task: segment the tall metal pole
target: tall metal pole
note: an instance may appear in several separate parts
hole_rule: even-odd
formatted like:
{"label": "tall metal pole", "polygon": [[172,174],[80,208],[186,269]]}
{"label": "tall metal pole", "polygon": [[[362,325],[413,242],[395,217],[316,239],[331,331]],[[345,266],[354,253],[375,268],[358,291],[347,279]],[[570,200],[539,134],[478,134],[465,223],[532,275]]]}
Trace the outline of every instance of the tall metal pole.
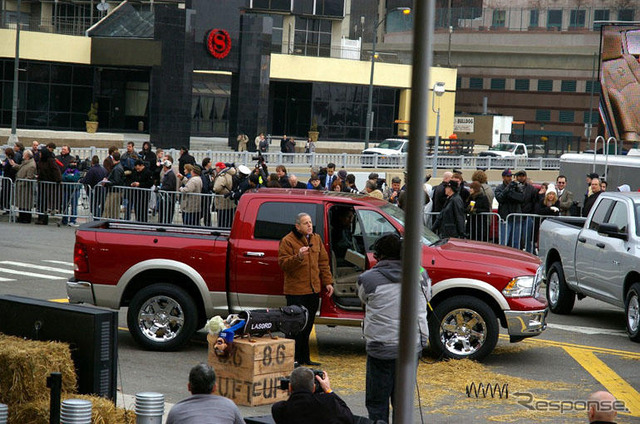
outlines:
{"label": "tall metal pole", "polygon": [[373,90],[374,74],[375,56],[377,36],[377,30],[379,23],[379,18],[376,13],[376,19],[374,23],[373,37],[372,46],[370,74],[370,80],[368,92],[368,98],[366,119],[365,142],[365,149],[369,148],[370,134],[372,127],[372,102]]}
{"label": "tall metal pole", "polygon": [[[437,177],[437,170],[438,154],[440,137],[439,133],[440,115],[440,106],[438,109],[433,111],[436,113],[436,124],[434,146],[433,158],[432,171],[432,177]],[[434,91],[432,94],[434,100],[435,100],[436,94]]]}
{"label": "tall metal pole", "polygon": [[[593,102],[595,86],[596,82],[595,77],[596,62],[599,54],[595,53],[594,54],[592,69],[591,88],[590,92],[589,109],[589,120],[587,128],[587,149],[590,143],[591,131],[593,119]],[[594,143],[594,151],[596,147]]]}
{"label": "tall metal pole", "polygon": [[[415,6],[412,84],[410,121],[411,125],[410,139],[407,160],[407,201],[403,253],[403,270],[401,302],[402,316],[416,318],[418,309],[419,285],[422,252],[421,236],[422,232],[422,214],[424,202],[423,186],[425,139],[427,132],[429,77],[432,60],[432,44],[434,29],[435,0],[415,0]],[[400,329],[400,339],[407,342],[399,344],[396,378],[396,401],[394,407],[394,424],[412,424],[416,422],[413,418],[417,368],[415,346],[412,342],[418,333],[416,319],[407,319]]]}
{"label": "tall metal pole", "polygon": [[452,35],[453,31],[452,20],[452,0],[449,0],[448,5],[448,28],[449,32],[448,47],[448,59],[447,61],[448,67],[451,67],[451,51]]}
{"label": "tall metal pole", "polygon": [[17,131],[18,96],[19,72],[19,56],[20,34],[21,18],[20,20],[21,0],[17,0],[17,10],[16,33],[14,68],[13,93],[12,113],[11,130],[9,141],[10,145],[18,142]]}

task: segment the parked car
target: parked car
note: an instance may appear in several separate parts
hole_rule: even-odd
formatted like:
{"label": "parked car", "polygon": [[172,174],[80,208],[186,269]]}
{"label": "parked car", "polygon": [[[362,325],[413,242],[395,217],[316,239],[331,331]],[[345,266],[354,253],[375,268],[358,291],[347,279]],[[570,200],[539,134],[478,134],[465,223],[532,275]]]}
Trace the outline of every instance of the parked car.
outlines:
{"label": "parked car", "polygon": [[[290,231],[299,212],[309,213],[330,257],[335,290],[331,298],[324,292],[316,323],[331,325],[360,325],[365,310],[357,296],[356,283],[361,272],[376,264],[371,247],[380,236],[391,233],[402,235],[404,231],[404,214],[401,209],[385,201],[368,196],[308,190],[261,189],[243,194],[239,201],[231,230],[170,225],[103,221],[85,224],[77,230],[74,251],[75,273],[66,285],[70,303],[85,303],[116,309],[128,306],[127,323],[132,336],[143,347],[156,350],[174,350],[184,345],[207,318],[252,309],[284,306],[286,302],[283,293],[283,274],[278,265],[279,240]],[[537,257],[518,250],[486,243],[454,239],[442,239],[425,228],[422,235],[422,262],[433,282],[432,314],[429,318],[431,348],[446,357],[481,359],[490,353],[496,345],[500,325],[508,330],[512,343],[539,334],[546,328],[547,303],[537,292],[543,272]],[[338,214],[346,210],[355,216],[349,230],[352,240],[341,258],[331,247]]]}
{"label": "parked car", "polygon": [[366,149],[362,151],[362,166],[399,166],[403,165],[406,154],[408,150],[409,143],[408,139],[391,138],[384,140],[375,147]]}
{"label": "parked car", "polygon": [[631,340],[640,342],[640,193],[628,193],[604,192],[598,197],[587,218],[575,218],[571,217],[547,219],[540,226],[539,253],[544,265],[547,278],[547,297],[551,311],[558,314],[568,314],[572,311],[576,298],[591,297],[625,309],[627,331]]}

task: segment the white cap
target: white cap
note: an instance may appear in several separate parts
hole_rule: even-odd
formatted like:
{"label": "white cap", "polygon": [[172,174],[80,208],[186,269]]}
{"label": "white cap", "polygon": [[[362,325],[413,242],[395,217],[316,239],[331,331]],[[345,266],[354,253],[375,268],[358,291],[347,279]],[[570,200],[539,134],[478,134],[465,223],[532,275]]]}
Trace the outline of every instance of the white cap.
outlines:
{"label": "white cap", "polygon": [[237,168],[239,173],[246,175],[250,175],[251,173],[250,169],[246,166],[245,165],[241,165]]}
{"label": "white cap", "polygon": [[557,196],[557,192],[554,184],[550,183],[547,188],[546,194],[553,193],[555,193]]}
{"label": "white cap", "polygon": [[624,184],[616,188],[620,192],[630,192],[631,190],[629,185],[628,184]]}

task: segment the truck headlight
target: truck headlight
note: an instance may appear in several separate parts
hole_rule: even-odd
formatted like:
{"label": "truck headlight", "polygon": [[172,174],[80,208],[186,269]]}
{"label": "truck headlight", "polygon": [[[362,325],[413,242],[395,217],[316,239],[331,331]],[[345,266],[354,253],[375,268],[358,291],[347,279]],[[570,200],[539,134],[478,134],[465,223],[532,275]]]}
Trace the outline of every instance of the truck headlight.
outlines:
{"label": "truck headlight", "polygon": [[520,276],[512,279],[502,291],[503,295],[506,297],[528,297],[533,295],[537,286],[535,276]]}

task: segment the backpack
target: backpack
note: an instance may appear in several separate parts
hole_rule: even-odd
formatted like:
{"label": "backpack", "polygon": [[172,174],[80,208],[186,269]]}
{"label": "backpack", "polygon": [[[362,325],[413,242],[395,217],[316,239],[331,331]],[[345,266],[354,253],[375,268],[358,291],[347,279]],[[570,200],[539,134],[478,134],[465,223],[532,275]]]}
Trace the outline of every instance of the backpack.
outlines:
{"label": "backpack", "polygon": [[82,176],[81,172],[77,171],[79,170],[75,168],[67,168],[63,174],[62,175],[62,181],[65,182],[78,182]]}

